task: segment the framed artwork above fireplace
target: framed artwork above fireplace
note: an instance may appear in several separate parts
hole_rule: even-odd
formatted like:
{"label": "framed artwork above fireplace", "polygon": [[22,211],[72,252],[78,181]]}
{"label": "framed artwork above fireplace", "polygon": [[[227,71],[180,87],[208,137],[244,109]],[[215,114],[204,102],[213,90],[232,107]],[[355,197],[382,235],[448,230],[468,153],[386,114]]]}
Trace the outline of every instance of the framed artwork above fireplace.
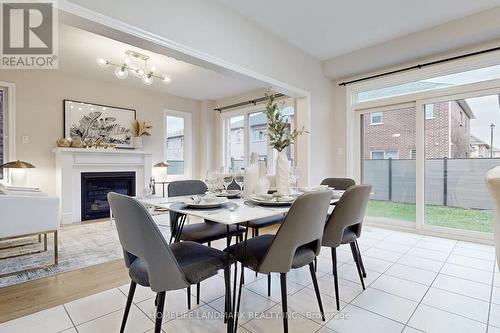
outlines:
{"label": "framed artwork above fireplace", "polygon": [[65,99],[63,102],[64,112],[64,137],[75,139],[77,138],[83,141],[90,138],[93,142],[99,140],[103,143],[113,144],[118,148],[133,148],[132,139],[131,124],[136,118],[136,111],[131,109],[78,101]]}

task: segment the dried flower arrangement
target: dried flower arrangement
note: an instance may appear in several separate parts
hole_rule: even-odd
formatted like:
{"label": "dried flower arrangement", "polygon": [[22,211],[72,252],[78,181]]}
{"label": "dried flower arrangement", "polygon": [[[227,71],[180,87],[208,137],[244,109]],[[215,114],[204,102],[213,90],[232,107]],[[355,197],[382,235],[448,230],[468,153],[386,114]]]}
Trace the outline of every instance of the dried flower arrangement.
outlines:
{"label": "dried flower arrangement", "polygon": [[151,134],[149,131],[152,127],[152,125],[149,125],[145,122],[137,120],[134,120],[131,125],[131,131],[133,136],[136,137],[151,136]]}

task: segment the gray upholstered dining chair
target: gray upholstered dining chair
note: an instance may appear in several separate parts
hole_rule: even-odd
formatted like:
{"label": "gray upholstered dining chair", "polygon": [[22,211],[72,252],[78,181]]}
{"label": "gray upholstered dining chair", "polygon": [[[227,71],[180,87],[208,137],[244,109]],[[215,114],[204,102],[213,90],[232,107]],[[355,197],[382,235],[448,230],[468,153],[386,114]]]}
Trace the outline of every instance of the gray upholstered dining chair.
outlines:
{"label": "gray upholstered dining chair", "polygon": [[[283,319],[284,331],[288,332],[286,275],[290,270],[308,265],[312,279],[322,318],[325,319],[320,293],[313,265],[314,258],[319,254],[321,247],[321,241],[324,229],[324,225],[331,197],[331,193],[327,191],[304,193],[294,202],[283,222],[275,235],[268,234],[245,240],[232,246],[227,249],[243,266],[264,274],[273,273],[279,273],[280,277]],[[243,269],[241,273],[237,311],[239,311],[243,278]]]}
{"label": "gray upholstered dining chair", "polygon": [[[222,224],[206,220],[202,223],[188,224],[183,224],[186,217],[174,212],[170,211],[170,227],[171,235],[170,242],[175,239],[177,241],[190,241],[202,244],[206,243],[210,246],[212,241],[225,238],[228,234],[227,226]],[[207,191],[207,187],[205,183],[199,180],[183,180],[171,182],[168,186],[168,196],[170,197],[203,194]],[[241,240],[246,228],[238,228],[234,225],[229,225],[229,237],[238,236]],[[191,289],[189,285],[187,289],[188,308],[191,309]],[[196,296],[197,304],[200,304],[200,286],[198,283]]]}
{"label": "gray upholstered dining chair", "polygon": [[156,302],[157,307],[155,317],[155,333],[161,332],[161,328],[166,292],[170,290],[182,289],[216,275],[219,270],[224,269],[226,301],[229,297],[229,273],[226,256],[224,252],[193,242],[181,242],[168,245],[148,211],[135,199],[127,196],[111,192],[107,196],[115,218],[119,239],[123,249],[125,263],[131,279],[130,287],[122,321],[120,332],[124,332],[125,327],[137,284],[150,288],[157,293]]}
{"label": "gray upholstered dining chair", "polygon": [[325,178],[321,183],[321,185],[326,185],[337,190],[346,190],[350,187],[355,185],[355,181],[353,179],[347,178]]}
{"label": "gray upholstered dining chair", "polygon": [[337,271],[336,248],[342,244],[350,244],[352,254],[356,265],[363,289],[365,289],[363,277],[366,277],[366,274],[357,242],[361,234],[361,228],[372,187],[371,185],[355,185],[348,188],[339,200],[327,221],[324,232],[322,241],[322,245],[331,248],[332,264],[337,310],[340,310]]}

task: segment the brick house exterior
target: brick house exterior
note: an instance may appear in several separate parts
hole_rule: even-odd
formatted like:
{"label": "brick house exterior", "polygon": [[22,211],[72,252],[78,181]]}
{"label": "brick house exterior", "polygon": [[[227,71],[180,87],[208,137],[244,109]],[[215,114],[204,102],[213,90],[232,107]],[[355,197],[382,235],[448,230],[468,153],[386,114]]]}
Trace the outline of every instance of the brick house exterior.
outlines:
{"label": "brick house exterior", "polygon": [[[407,108],[403,109],[365,114],[362,119],[363,129],[363,159],[414,159],[416,155],[416,113],[415,108]],[[426,158],[469,158],[470,119],[473,115],[465,101],[452,101],[430,104],[426,106],[425,125],[425,142]]]}

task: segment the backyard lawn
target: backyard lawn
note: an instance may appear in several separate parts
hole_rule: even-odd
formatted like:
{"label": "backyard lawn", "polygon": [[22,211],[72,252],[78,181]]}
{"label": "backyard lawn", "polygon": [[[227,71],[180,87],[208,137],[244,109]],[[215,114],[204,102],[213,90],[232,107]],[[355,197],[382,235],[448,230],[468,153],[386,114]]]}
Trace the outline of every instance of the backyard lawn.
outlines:
{"label": "backyard lawn", "polygon": [[[440,206],[426,205],[426,223],[433,225],[458,229],[485,232],[493,232],[493,224],[494,214],[490,211]],[[395,202],[371,200],[368,205],[367,212],[367,216],[378,217],[382,217],[394,219],[414,222],[416,214],[415,204],[399,203]]]}

